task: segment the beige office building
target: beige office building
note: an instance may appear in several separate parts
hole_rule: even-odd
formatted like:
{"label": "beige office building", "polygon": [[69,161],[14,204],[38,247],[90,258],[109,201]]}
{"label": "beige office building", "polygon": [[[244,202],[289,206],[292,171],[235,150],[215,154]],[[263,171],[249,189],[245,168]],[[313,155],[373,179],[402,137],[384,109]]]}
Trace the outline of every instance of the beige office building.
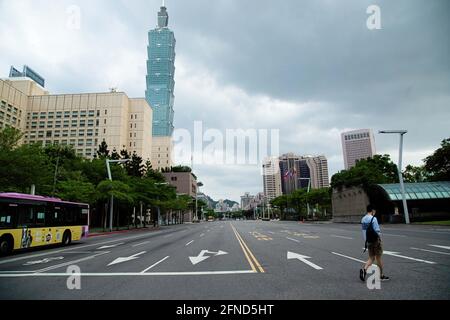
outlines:
{"label": "beige office building", "polygon": [[317,156],[313,157],[304,157],[309,168],[311,181],[311,188],[313,189],[328,188],[330,185],[329,181],[328,166],[328,162],[325,156]]}
{"label": "beige office building", "polygon": [[172,167],[173,165],[172,154],[173,156],[173,142],[172,137],[166,136],[153,136],[153,142],[152,157],[151,162],[154,170],[159,170]]}
{"label": "beige office building", "polygon": [[281,176],[280,171],[279,162],[278,158],[267,158],[263,163],[263,174],[264,194],[266,198],[269,202],[274,199],[282,195]]}
{"label": "beige office building", "polygon": [[143,98],[132,99],[122,92],[93,93],[79,94],[50,94],[32,80],[28,78],[10,78],[0,80],[0,128],[11,126],[21,130],[24,134],[23,143],[39,143],[43,145],[53,144],[72,145],[78,154],[91,159],[96,153],[99,145],[103,140],[107,143],[110,151],[115,149],[119,152],[124,149],[131,153],[135,152],[145,160],[152,159],[152,109]]}

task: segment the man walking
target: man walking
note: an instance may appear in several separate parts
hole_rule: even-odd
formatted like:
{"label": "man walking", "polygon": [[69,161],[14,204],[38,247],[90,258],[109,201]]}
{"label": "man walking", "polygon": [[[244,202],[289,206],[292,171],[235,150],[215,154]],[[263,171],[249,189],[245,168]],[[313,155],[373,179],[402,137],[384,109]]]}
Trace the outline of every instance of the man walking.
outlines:
{"label": "man walking", "polygon": [[369,253],[369,258],[365,265],[363,269],[360,270],[360,277],[361,281],[365,281],[368,268],[369,268],[375,261],[380,270],[380,280],[385,281],[389,280],[389,277],[385,276],[383,272],[383,267],[382,256],[383,252],[381,240],[381,231],[376,216],[376,211],[371,205],[367,205],[367,214],[363,217],[361,221],[364,240],[368,249]]}

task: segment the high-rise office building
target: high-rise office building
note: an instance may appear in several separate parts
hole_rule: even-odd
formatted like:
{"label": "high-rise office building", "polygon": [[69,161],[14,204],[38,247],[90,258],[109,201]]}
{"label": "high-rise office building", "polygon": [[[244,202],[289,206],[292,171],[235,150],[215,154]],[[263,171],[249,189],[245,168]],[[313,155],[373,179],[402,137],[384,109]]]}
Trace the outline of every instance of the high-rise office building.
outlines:
{"label": "high-rise office building", "polygon": [[314,189],[329,187],[328,163],[325,156],[299,156],[292,153],[282,155],[279,159],[280,173],[282,189],[282,194],[290,194],[297,189],[308,188],[309,185],[311,189]]}
{"label": "high-rise office building", "polygon": [[329,181],[328,166],[328,162],[325,156],[317,156],[313,157],[307,157],[306,161],[308,165],[309,171],[310,169],[311,187],[312,189],[327,188],[330,186]]}
{"label": "high-rise office building", "polygon": [[341,136],[345,169],[347,170],[351,168],[355,165],[358,160],[365,159],[369,158],[376,154],[375,141],[374,136],[372,130],[368,129],[361,129],[342,133]]}
{"label": "high-rise office building", "polygon": [[263,163],[263,174],[264,194],[266,198],[269,202],[274,199],[282,195],[281,180],[279,162],[278,158],[267,158]]}
{"label": "high-rise office building", "polygon": [[149,44],[147,48],[148,52],[146,86],[146,100],[153,109],[153,136],[172,136],[174,128],[173,124],[174,118],[174,89],[175,83],[174,79],[175,69],[175,48],[176,42],[173,31],[168,28],[169,15],[166,8],[163,4],[158,15],[158,23],[157,27],[148,33],[148,38]]}

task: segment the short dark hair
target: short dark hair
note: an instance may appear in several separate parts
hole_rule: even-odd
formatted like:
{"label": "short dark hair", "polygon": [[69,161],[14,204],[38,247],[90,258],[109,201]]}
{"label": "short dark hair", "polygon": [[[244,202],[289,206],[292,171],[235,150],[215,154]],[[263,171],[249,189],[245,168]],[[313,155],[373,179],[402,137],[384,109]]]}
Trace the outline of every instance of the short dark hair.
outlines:
{"label": "short dark hair", "polygon": [[370,203],[367,207],[367,211],[368,213],[371,212],[375,209]]}

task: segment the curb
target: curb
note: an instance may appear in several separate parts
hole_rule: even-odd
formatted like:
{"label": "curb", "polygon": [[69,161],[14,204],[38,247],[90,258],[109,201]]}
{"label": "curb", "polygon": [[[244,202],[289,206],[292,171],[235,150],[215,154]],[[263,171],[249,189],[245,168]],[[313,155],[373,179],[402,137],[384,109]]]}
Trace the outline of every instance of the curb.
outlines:
{"label": "curb", "polygon": [[115,234],[127,233],[136,232],[146,232],[158,230],[161,228],[155,228],[151,227],[153,228],[132,229],[128,230],[124,230],[108,232],[96,233],[88,234],[88,238],[95,237],[105,236]]}

